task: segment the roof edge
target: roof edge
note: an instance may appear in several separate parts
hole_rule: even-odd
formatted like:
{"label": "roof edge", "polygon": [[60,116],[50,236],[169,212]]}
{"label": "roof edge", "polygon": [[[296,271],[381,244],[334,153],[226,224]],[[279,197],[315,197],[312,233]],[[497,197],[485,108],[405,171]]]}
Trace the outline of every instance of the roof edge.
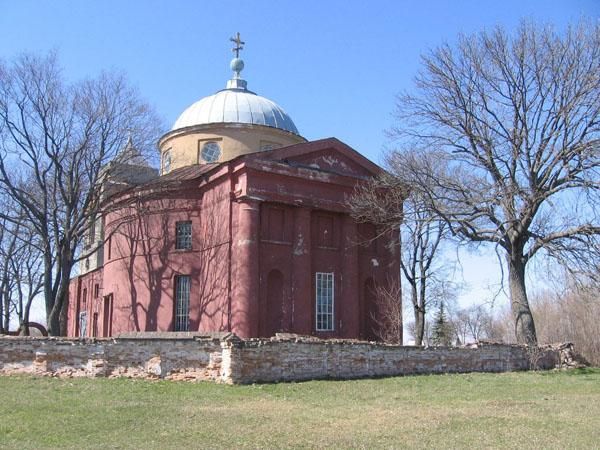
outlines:
{"label": "roof edge", "polygon": [[158,143],[158,147],[161,148],[164,142],[174,137],[202,131],[208,131],[217,127],[220,128],[243,128],[252,129],[257,127],[272,130],[276,130],[284,134],[294,136],[304,140],[306,142],[310,142],[301,135],[281,128],[266,125],[235,122],[214,122],[212,123],[198,124],[172,130],[169,131],[159,138]]}

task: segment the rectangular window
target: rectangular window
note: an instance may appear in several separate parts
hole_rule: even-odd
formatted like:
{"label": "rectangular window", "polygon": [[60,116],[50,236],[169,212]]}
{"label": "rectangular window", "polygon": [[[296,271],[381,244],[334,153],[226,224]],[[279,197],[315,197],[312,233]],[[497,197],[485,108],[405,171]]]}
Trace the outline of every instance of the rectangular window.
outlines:
{"label": "rectangular window", "polygon": [[316,272],[316,331],[334,331],[334,273],[330,273]]}
{"label": "rectangular window", "polygon": [[99,284],[95,284],[94,287],[94,298],[98,298],[99,294]]}
{"label": "rectangular window", "polygon": [[182,222],[176,222],[176,249],[192,249],[192,226],[191,221],[186,221]]}
{"label": "rectangular window", "polygon": [[184,275],[180,276],[175,276],[175,331],[189,331],[189,309],[190,291],[191,281],[190,276]]}
{"label": "rectangular window", "polygon": [[98,313],[94,313],[93,315],[92,330],[92,337],[97,337],[98,335]]}
{"label": "rectangular window", "polygon": [[113,298],[112,294],[110,294],[104,297],[103,327],[103,337],[107,337],[111,336],[112,332],[111,330],[112,326],[112,306]]}
{"label": "rectangular window", "polygon": [[79,315],[79,337],[86,337],[87,329],[87,312],[81,312]]}

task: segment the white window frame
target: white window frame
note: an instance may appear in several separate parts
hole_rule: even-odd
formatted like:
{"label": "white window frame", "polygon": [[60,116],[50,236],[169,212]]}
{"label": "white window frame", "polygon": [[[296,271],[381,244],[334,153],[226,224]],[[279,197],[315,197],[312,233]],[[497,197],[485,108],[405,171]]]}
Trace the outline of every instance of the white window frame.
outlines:
{"label": "white window frame", "polygon": [[200,158],[203,162],[210,163],[214,163],[218,161],[221,157],[222,152],[220,142],[209,140],[211,141],[206,141],[202,143],[200,150]]}
{"label": "white window frame", "polygon": [[[175,307],[174,312],[175,316],[174,327],[174,331],[189,331],[189,311],[191,292],[191,277],[188,275],[177,275],[175,278],[174,294],[175,300]],[[181,289],[185,287],[188,289]]]}
{"label": "white window frame", "polygon": [[[315,327],[316,331],[335,331],[335,319],[334,315],[335,307],[335,281],[334,272],[316,272],[315,277]],[[328,289],[330,286],[330,289],[326,296],[323,296],[323,289]],[[330,298],[330,302],[326,301]]]}
{"label": "white window frame", "polygon": [[163,154],[162,157],[161,166],[162,170],[162,174],[166,174],[170,172],[171,168],[171,149],[167,149]]}
{"label": "white window frame", "polygon": [[176,222],[176,228],[175,232],[176,236],[175,249],[178,250],[192,250],[192,223],[189,219],[185,221],[180,221]]}
{"label": "white window frame", "polygon": [[87,313],[88,312],[84,311],[79,313],[79,337],[83,338],[87,336]]}

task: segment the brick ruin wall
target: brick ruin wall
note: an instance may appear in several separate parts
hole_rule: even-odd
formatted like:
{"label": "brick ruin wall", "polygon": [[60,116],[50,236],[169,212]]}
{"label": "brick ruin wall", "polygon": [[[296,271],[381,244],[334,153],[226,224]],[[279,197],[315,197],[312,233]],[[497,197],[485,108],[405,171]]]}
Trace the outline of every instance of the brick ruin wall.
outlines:
{"label": "brick ruin wall", "polygon": [[142,378],[163,378],[177,380],[205,380],[218,381],[220,376],[222,347],[220,339],[214,337],[180,336],[169,337],[124,337],[113,339],[94,339],[11,337],[0,337],[0,374],[11,374],[22,373],[63,377],[119,377]]}
{"label": "brick ruin wall", "polygon": [[258,382],[294,381],[314,379],[345,379],[402,375],[459,372],[502,372],[530,369],[533,363],[539,369],[550,369],[561,365],[573,351],[570,344],[543,348],[532,351],[523,346],[500,344],[482,344],[460,348],[446,347],[424,348],[342,340],[324,340],[300,337],[240,340],[235,335],[220,333],[209,335],[189,333],[142,333],[135,335],[125,335],[115,338],[87,340],[60,338],[0,337],[0,374],[8,375],[20,373],[64,377],[121,377],[180,380],[200,380],[231,384],[244,384]]}

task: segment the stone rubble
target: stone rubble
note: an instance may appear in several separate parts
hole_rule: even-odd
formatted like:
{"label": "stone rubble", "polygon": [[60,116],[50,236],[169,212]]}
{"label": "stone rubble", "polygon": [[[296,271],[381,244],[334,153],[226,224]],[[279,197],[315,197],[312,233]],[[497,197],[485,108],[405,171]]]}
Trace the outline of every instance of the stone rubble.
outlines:
{"label": "stone rubble", "polygon": [[195,381],[207,381],[231,384],[243,384],[259,382],[295,381],[315,379],[346,379],[402,375],[459,372],[499,372],[520,370],[582,367],[586,364],[570,343],[539,347],[533,352],[524,346],[482,342],[463,347],[428,347],[398,346],[354,340],[324,340],[313,337],[290,334],[279,334],[269,339],[241,339],[231,333],[140,333],[100,339],[82,339],[43,337],[0,337],[0,374],[8,375],[21,373],[60,377],[119,377]]}

